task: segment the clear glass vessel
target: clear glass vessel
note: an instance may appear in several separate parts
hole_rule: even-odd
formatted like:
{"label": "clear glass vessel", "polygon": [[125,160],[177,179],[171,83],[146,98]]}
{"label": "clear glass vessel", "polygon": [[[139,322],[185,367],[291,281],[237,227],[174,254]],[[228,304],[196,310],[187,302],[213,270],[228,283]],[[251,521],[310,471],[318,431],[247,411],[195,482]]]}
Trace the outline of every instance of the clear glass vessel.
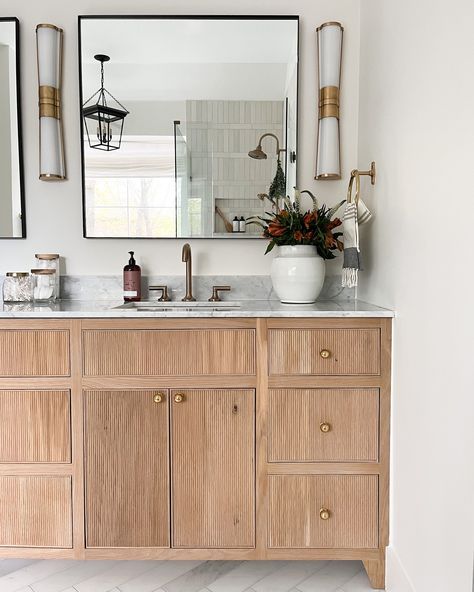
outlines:
{"label": "clear glass vessel", "polygon": [[33,297],[32,292],[32,283],[30,275],[28,272],[7,272],[3,285],[3,301],[7,303],[16,303],[31,302]]}
{"label": "clear glass vessel", "polygon": [[41,269],[51,269],[55,270],[56,274],[56,298],[59,299],[60,297],[60,255],[58,254],[44,253],[46,254],[35,254],[36,262],[36,268]]}
{"label": "clear glass vessel", "polygon": [[33,296],[34,302],[52,302],[56,300],[56,271],[52,269],[36,268],[38,269],[31,269],[33,289]]}

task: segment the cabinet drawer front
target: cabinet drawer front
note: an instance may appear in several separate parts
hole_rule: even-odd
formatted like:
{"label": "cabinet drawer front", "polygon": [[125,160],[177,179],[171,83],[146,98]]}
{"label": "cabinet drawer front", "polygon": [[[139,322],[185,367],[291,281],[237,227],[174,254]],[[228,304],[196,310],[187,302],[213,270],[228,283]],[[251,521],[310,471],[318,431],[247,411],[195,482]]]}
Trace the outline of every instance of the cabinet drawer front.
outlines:
{"label": "cabinet drawer front", "polygon": [[350,329],[269,329],[269,371],[271,375],[380,375],[380,328],[352,328]]}
{"label": "cabinet drawer front", "polygon": [[[270,479],[269,526],[269,548],[378,548],[378,475],[271,475]],[[323,510],[329,511],[329,518],[324,520],[321,516]]]}
{"label": "cabinet drawer front", "polygon": [[269,445],[268,450],[270,462],[297,462],[378,461],[379,389],[276,389],[269,392]]}
{"label": "cabinet drawer front", "polygon": [[70,373],[69,330],[27,330],[0,330],[0,377],[57,376],[68,376]]}
{"label": "cabinet drawer front", "polygon": [[255,375],[255,331],[251,329],[217,329],[205,330],[87,330],[83,331],[84,355],[84,375],[89,376],[110,376],[115,375],[132,376],[136,375],[149,376],[236,375]]}
{"label": "cabinet drawer front", "polygon": [[0,390],[0,416],[2,420],[2,428],[0,432],[0,463],[66,463],[71,461],[70,438],[70,391],[64,391]]}
{"label": "cabinet drawer front", "polygon": [[72,548],[72,529],[71,478],[67,476],[0,476],[0,498],[2,502],[0,506],[0,546],[41,547]]}

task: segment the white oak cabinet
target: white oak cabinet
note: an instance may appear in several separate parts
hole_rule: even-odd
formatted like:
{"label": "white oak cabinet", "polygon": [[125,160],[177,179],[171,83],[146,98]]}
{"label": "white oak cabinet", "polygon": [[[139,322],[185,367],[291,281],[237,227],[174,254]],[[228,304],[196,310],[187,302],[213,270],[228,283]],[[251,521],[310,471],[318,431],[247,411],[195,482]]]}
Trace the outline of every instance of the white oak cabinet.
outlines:
{"label": "white oak cabinet", "polygon": [[374,587],[383,587],[388,528],[391,318],[302,319],[227,319],[188,319],[4,320],[0,322],[0,527],[0,557],[132,559],[362,559]]}

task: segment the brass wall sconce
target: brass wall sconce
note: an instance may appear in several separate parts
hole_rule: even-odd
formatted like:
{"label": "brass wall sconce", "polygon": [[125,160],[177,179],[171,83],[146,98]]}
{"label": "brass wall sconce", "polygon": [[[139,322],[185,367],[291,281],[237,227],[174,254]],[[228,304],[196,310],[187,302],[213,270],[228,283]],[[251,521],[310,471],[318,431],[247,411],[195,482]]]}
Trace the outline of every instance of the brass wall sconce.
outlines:
{"label": "brass wall sconce", "polygon": [[39,179],[47,181],[63,180],[66,178],[62,122],[61,115],[61,83],[62,61],[63,30],[51,24],[39,24],[36,29],[38,78],[39,88],[39,114],[40,172]]}
{"label": "brass wall sconce", "polygon": [[337,180],[341,178],[339,114],[339,104],[343,35],[343,26],[338,22],[327,22],[317,28],[319,105],[318,106],[318,130],[316,168],[315,180]]}
{"label": "brass wall sconce", "polygon": [[248,152],[248,156],[254,159],[267,159],[267,154],[263,151],[262,146],[262,140],[268,136],[273,137],[276,141],[276,154],[279,159],[281,154],[279,153],[286,152],[286,148],[280,148],[279,138],[273,133],[266,133],[261,136],[255,149]]}

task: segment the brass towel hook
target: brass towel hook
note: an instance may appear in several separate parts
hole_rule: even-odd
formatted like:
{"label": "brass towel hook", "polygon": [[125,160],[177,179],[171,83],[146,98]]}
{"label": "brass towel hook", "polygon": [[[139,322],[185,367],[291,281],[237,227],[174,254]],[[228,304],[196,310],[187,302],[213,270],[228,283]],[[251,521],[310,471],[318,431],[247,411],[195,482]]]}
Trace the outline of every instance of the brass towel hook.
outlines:
{"label": "brass towel hook", "polygon": [[369,170],[363,171],[356,169],[351,171],[350,179],[347,194],[347,202],[350,203],[352,202],[352,191],[354,179],[356,180],[356,192],[354,201],[357,205],[360,197],[360,176],[370,176],[372,185],[375,185],[376,177],[376,169],[375,162],[372,160],[371,165]]}

